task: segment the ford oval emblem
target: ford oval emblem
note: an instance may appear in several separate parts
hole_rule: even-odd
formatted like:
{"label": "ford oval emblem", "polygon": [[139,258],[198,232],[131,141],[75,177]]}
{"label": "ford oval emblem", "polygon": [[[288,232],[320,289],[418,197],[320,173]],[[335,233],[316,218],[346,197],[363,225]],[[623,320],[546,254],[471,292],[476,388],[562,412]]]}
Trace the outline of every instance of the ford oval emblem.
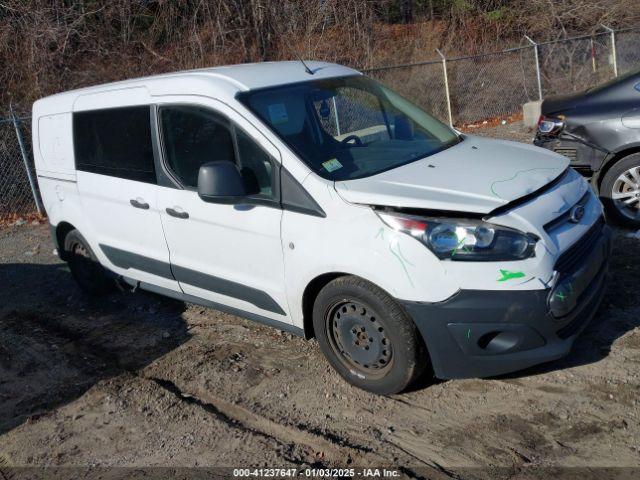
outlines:
{"label": "ford oval emblem", "polygon": [[585,213],[584,207],[579,205],[575,206],[571,209],[569,217],[569,221],[573,223],[579,223],[580,221],[583,217]]}

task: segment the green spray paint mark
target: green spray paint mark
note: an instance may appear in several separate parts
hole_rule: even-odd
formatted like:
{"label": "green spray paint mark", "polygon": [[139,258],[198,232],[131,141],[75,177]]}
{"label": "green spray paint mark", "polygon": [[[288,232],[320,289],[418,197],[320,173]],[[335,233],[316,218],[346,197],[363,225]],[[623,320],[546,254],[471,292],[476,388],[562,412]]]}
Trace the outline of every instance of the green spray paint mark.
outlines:
{"label": "green spray paint mark", "polygon": [[464,242],[465,238],[462,238],[454,248],[452,249],[451,254],[451,258],[453,258],[457,251]]}
{"label": "green spray paint mark", "polygon": [[467,335],[467,339],[470,339],[471,333],[471,329],[468,329]]}
{"label": "green spray paint mark", "polygon": [[565,299],[566,298],[564,293],[560,292],[558,293],[555,294],[555,295],[558,299],[559,297],[561,301],[564,301]]}
{"label": "green spray paint mark", "polygon": [[414,264],[404,257],[404,256],[400,248],[400,246],[401,245],[397,244],[397,249],[400,256],[405,263],[411,266],[414,266]]}
{"label": "green spray paint mark", "polygon": [[384,229],[382,226],[374,238],[376,239],[379,238],[384,239]]}
{"label": "green spray paint mark", "polygon": [[524,273],[520,271],[516,272],[512,272],[508,270],[500,269],[500,274],[503,276],[496,281],[500,282],[525,277]]}
{"label": "green spray paint mark", "polygon": [[390,242],[389,247],[389,251],[397,258],[401,265],[406,275],[408,280],[412,287],[414,287],[414,285],[405,263],[412,265],[412,264],[405,259],[404,258],[398,244],[398,251],[397,253],[393,251],[392,245]]}
{"label": "green spray paint mark", "polygon": [[560,170],[559,168],[553,167],[548,167],[546,168],[541,167],[529,169],[517,171],[512,177],[505,179],[492,182],[490,189],[492,194],[499,198],[503,198],[494,190],[495,184],[508,182],[514,180],[518,175],[538,170]]}

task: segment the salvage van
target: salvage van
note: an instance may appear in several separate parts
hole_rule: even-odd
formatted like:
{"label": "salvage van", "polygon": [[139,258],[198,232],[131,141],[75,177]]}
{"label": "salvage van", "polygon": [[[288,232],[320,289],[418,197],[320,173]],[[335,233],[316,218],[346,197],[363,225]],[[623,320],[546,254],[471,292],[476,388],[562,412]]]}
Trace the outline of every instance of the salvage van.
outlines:
{"label": "salvage van", "polygon": [[354,70],[337,64],[298,61],[238,65],[154,76],[65,92],[38,100],[33,106],[33,144],[38,181],[58,252],[83,290],[94,295],[106,295],[116,282],[249,318],[307,338],[315,337],[332,368],[355,386],[384,395],[402,391],[423,373],[444,379],[493,376],[564,357],[601,302],[608,265],[610,237],[600,201],[562,155],[534,146],[461,134],[395,92]]}

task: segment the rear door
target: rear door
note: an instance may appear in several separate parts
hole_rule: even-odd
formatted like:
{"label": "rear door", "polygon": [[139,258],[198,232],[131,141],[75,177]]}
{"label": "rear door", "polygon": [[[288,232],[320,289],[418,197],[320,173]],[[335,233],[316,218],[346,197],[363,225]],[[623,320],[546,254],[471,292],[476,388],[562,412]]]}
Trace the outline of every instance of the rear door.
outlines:
{"label": "rear door", "polygon": [[109,92],[82,99],[74,109],[73,118],[74,147],[78,186],[86,225],[82,232],[103,264],[113,271],[126,277],[179,292],[179,287],[171,272],[169,254],[158,210],[157,187],[151,131],[151,107],[147,104],[116,106],[119,101],[127,100],[127,95],[121,95],[117,92]]}

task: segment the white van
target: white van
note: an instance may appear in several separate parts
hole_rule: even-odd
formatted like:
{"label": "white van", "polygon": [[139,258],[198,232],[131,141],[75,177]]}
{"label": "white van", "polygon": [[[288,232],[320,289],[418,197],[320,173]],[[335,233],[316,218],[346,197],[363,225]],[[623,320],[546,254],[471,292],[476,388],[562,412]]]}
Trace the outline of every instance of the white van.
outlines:
{"label": "white van", "polygon": [[314,336],[331,365],[352,384],[383,395],[401,391],[426,369],[441,379],[498,375],[564,356],[601,301],[609,254],[609,235],[599,200],[563,156],[533,146],[464,135],[443,124],[401,96],[351,68],[322,62],[276,62],[206,69],[137,79],[63,93],[38,100],[33,107],[33,142],[38,181],[59,253],[84,291],[104,294],[115,281],[242,316],[309,338]]}

